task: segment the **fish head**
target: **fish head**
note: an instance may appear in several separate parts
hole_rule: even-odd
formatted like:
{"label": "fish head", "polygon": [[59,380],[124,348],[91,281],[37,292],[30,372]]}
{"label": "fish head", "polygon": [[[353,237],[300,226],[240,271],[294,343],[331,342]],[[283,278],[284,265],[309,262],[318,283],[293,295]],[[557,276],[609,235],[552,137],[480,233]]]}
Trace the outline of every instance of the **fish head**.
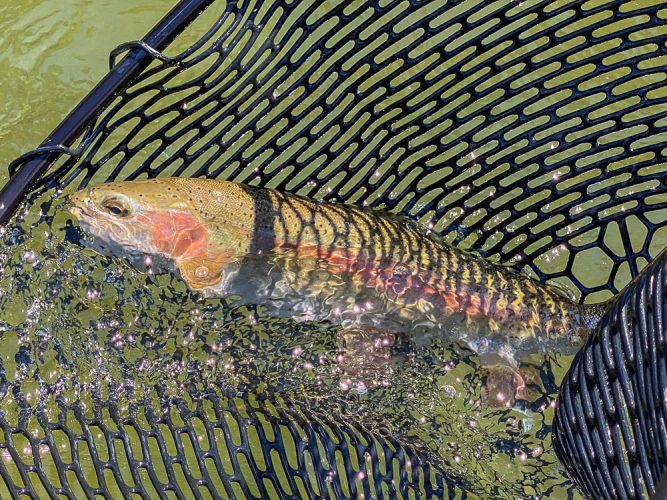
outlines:
{"label": "fish head", "polygon": [[247,253],[251,245],[253,226],[253,209],[252,198],[240,185],[228,182],[199,179],[166,178],[149,180],[108,183],[81,190],[70,197],[70,210],[84,230],[95,237],[91,246],[102,253],[127,255],[134,253],[158,255],[172,260],[191,289],[215,288],[223,282],[224,269],[233,259]]}
{"label": "fish head", "polygon": [[133,183],[110,183],[81,190],[70,196],[70,211],[76,218],[83,230],[95,237],[92,246],[103,254],[128,253],[141,253],[152,254],[156,253],[151,243],[151,226],[142,221],[146,211],[153,209],[149,200],[143,201]]}

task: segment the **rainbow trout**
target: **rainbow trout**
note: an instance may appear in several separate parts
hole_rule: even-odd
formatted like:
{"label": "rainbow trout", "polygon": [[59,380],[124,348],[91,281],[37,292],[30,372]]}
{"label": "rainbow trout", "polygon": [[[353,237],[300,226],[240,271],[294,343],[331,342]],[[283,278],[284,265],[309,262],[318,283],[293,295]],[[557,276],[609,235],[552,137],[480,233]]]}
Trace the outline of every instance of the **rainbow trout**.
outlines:
{"label": "rainbow trout", "polygon": [[173,263],[191,289],[211,295],[238,294],[248,301],[265,304],[284,315],[301,315],[313,319],[331,319],[344,325],[361,323],[411,337],[416,345],[438,338],[464,342],[480,354],[496,353],[516,365],[521,353],[552,350],[574,352],[599,321],[603,307],[579,305],[546,286],[516,272],[453,248],[423,234],[409,220],[374,210],[313,200],[272,190],[256,188],[230,182],[200,179],[169,178],[153,180],[110,183],[82,190],[71,197],[71,211],[105,252],[160,255]]}

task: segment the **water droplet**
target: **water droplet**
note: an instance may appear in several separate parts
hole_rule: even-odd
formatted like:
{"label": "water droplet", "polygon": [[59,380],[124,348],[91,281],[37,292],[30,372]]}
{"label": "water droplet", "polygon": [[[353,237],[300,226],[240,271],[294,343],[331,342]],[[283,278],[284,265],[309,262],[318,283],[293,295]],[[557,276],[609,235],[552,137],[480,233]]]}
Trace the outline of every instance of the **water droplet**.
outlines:
{"label": "water droplet", "polygon": [[36,260],[36,253],[33,251],[28,251],[23,254],[23,260],[26,262],[30,263],[34,263]]}
{"label": "water droplet", "polygon": [[452,398],[456,397],[457,393],[455,388],[453,386],[449,385],[444,385],[442,388],[443,392],[449,397]]}

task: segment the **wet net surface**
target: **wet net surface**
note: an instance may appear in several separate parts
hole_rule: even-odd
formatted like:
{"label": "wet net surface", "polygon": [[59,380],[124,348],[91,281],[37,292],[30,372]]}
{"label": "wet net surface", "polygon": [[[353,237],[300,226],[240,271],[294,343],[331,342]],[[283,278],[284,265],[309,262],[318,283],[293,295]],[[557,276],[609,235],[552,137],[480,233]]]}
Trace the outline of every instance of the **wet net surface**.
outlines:
{"label": "wet net surface", "polygon": [[[209,488],[222,498],[266,497],[258,484],[277,476],[276,497],[316,497],[315,485],[324,480],[320,496],[356,498],[360,494],[390,498],[497,495],[503,497],[547,494],[577,496],[553,453],[549,434],[557,385],[570,362],[566,359],[535,359],[531,402],[518,409],[481,406],[482,377],[476,355],[443,341],[419,348],[341,333],[341,327],[329,323],[272,317],[267,311],[234,298],[206,298],[189,291],[179,276],[165,269],[134,270],[124,259],[102,256],[75,243],[79,234],[62,208],[63,200],[47,195],[23,216],[3,232],[0,259],[0,288],[13,292],[0,295],[2,350],[0,354],[0,422],[5,440],[0,455],[3,493],[33,492],[38,499],[56,491],[78,498],[104,490],[112,497],[122,496],[126,490],[146,497],[182,495],[188,499],[193,484],[202,481],[201,498],[207,498]],[[262,441],[262,433],[284,425],[294,437]],[[313,490],[289,490],[301,479],[311,481]],[[226,465],[216,483],[216,468],[207,457]],[[230,495],[223,479],[241,483]],[[298,450],[306,450],[314,456],[297,461]],[[200,468],[209,463],[208,478]],[[165,456],[160,439],[167,443]]]}
{"label": "wet net surface", "polygon": [[659,2],[572,1],[458,2],[277,2],[268,1],[224,3],[221,16],[194,24],[185,34],[196,40],[187,51],[158,59],[90,125],[77,147],[81,157],[58,161],[31,199],[56,186],[69,192],[85,184],[158,175],[205,176],[268,186],[313,197],[384,208],[422,221],[448,241],[517,267],[543,281],[554,280],[584,301],[609,299],[662,250],[665,242],[665,170],[667,92],[665,66],[667,5]]}
{"label": "wet net surface", "polygon": [[415,451],[381,435],[373,435],[363,429],[299,411],[297,406],[290,410],[273,406],[270,401],[254,401],[254,408],[246,393],[236,398],[200,397],[172,402],[171,408],[160,408],[158,415],[144,405],[141,414],[131,418],[119,416],[114,406],[95,408],[93,417],[79,405],[63,405],[61,417],[55,423],[45,414],[35,414],[43,435],[3,425],[4,438],[1,447],[0,474],[4,481],[3,495],[36,498],[65,496],[76,497],[130,498],[136,495],[146,498],[278,498],[283,497],[380,498],[443,497],[453,495],[454,483],[447,485],[441,473],[424,463]]}

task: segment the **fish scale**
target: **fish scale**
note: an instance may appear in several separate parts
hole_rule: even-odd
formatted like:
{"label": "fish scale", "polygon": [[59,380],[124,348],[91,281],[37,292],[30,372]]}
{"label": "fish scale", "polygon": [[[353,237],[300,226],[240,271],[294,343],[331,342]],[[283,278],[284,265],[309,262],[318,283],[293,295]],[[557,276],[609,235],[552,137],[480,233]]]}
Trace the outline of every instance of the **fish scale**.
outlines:
{"label": "fish scale", "polygon": [[[574,303],[563,304],[568,300],[545,288],[540,289],[529,279],[497,266],[483,265],[479,259],[446,247],[415,232],[405,220],[401,226],[390,218],[367,213],[361,215],[352,210],[349,218],[334,216],[324,218],[331,224],[326,228],[315,226],[315,242],[302,232],[302,225],[312,220],[304,214],[318,213],[324,215],[331,210],[338,210],[338,206],[305,200],[296,208],[298,201],[289,196],[290,209],[285,210],[281,207],[285,202],[285,194],[272,193],[274,200],[274,217],[289,228],[286,234],[276,233],[277,237],[294,246],[317,243],[325,248],[330,244],[329,235],[350,235],[346,242],[348,247],[372,247],[375,262],[389,261],[409,265],[415,274],[421,269],[430,269],[429,276],[424,284],[437,287],[442,293],[453,292],[458,296],[459,308],[471,316],[483,315],[493,311],[507,312],[506,307],[511,307],[511,313],[518,317],[513,327],[532,335],[537,328],[545,336],[566,334],[577,326],[575,317],[570,317],[569,310],[582,308]],[[507,292],[512,297],[507,306],[502,305],[507,301],[504,297]],[[495,281],[504,285],[500,290],[492,285]],[[557,311],[563,316],[559,323],[555,320]],[[479,311],[482,303],[489,304],[485,311]],[[407,243],[408,252],[401,248],[400,243]],[[419,260],[415,262],[414,255],[419,255]],[[447,276],[452,276],[452,280],[442,279]],[[504,275],[513,275],[509,281]],[[302,217],[295,217],[294,213],[300,213]],[[541,316],[535,311],[544,311]],[[378,237],[370,238],[371,233]],[[287,212],[288,217],[281,216]],[[433,262],[439,260],[439,265]]]}
{"label": "fish scale", "polygon": [[[142,227],[143,221],[153,221],[161,241],[178,240],[170,248],[181,248],[182,256],[161,252],[174,260],[184,279],[194,289],[213,289],[224,280],[225,268],[232,262],[241,262],[249,256],[286,251],[294,252],[297,260],[316,257],[327,265],[331,273],[344,273],[359,284],[357,288],[373,289],[382,295],[384,300],[410,317],[422,316],[436,324],[446,324],[452,316],[463,315],[468,327],[492,334],[498,333],[518,340],[531,338],[567,340],[576,345],[587,336],[600,318],[604,306],[580,305],[528,277],[445,244],[419,232],[414,223],[404,218],[374,210],[313,200],[273,190],[246,186],[230,182],[204,179],[169,178],[106,184],[84,190],[72,196],[74,212],[98,238],[112,240],[121,225],[124,245],[130,246],[126,233],[135,233],[133,250],[150,253],[156,251],[155,237]],[[130,214],[124,219],[104,211],[104,204],[110,200],[125,203]],[[316,283],[300,283],[305,295],[317,288]],[[179,217],[179,232],[173,231],[175,217]]]}

